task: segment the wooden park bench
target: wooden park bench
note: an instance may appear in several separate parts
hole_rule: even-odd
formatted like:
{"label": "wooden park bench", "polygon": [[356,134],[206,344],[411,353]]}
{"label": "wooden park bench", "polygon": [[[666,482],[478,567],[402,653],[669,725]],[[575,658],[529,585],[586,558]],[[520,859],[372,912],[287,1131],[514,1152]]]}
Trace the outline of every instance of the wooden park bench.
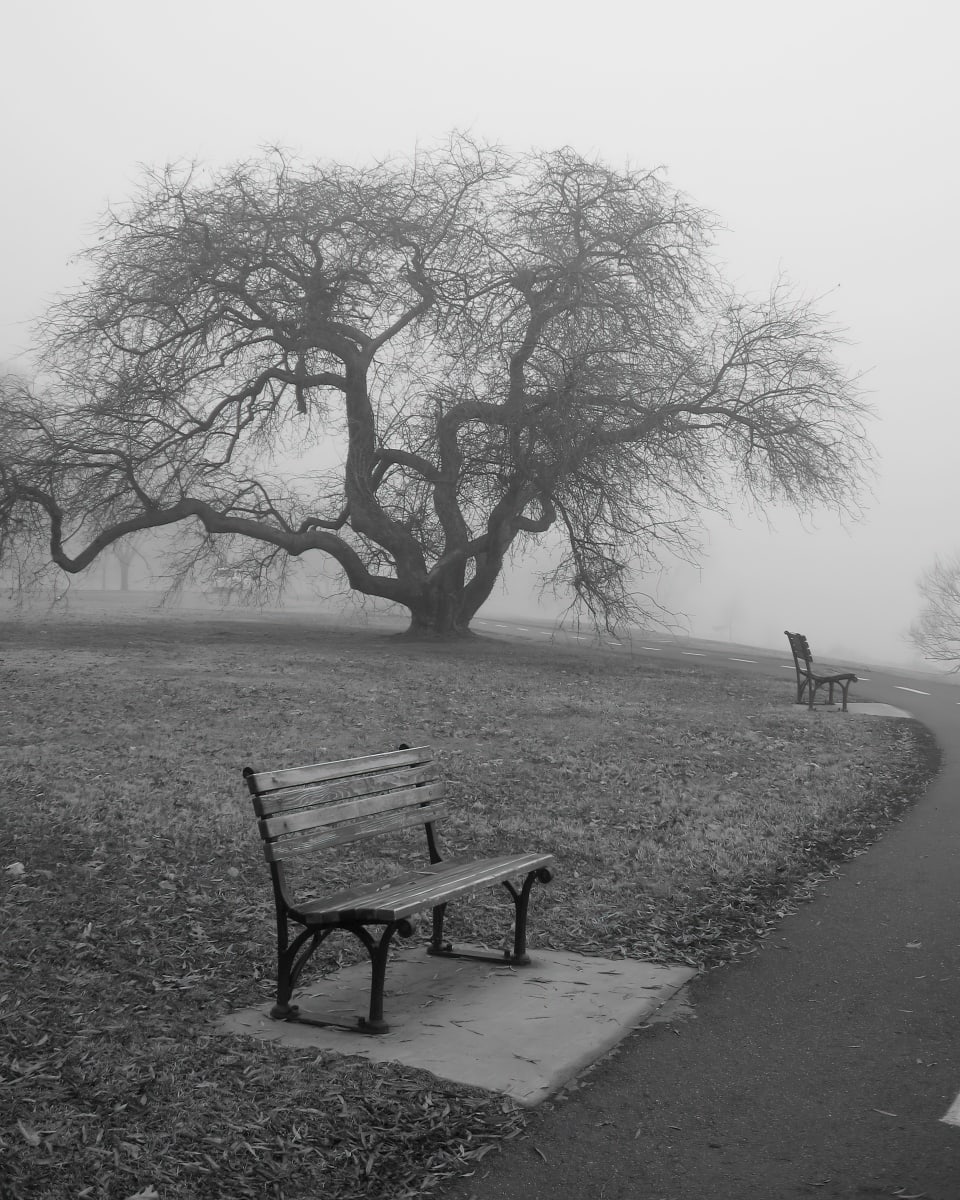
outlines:
{"label": "wooden park bench", "polygon": [[842,695],[842,711],[847,712],[848,692],[851,683],[859,681],[853,672],[830,674],[817,674],[812,667],[813,659],[807,638],[802,634],[785,631],[793,655],[797,676],[797,703],[803,703],[805,692],[809,708],[813,709],[815,694],[818,688],[826,685],[829,689],[828,703],[834,704],[834,687],[839,685]]}
{"label": "wooden park bench", "polygon": [[[444,939],[444,916],[447,902],[488,885],[502,884],[513,899],[515,910],[513,949],[493,960],[515,966],[529,963],[526,947],[526,924],[529,895],[534,881],[550,882],[554,860],[551,854],[523,853],[475,859],[441,857],[434,825],[446,812],[445,787],[430,749],[403,746],[393,752],[274,771],[242,771],[253,800],[273,884],[278,936],[277,993],[271,1017],[315,1024],[329,1023],[303,1014],[289,1001],[305,964],[329,935],[341,929],[358,937],[370,955],[372,974],[368,1016],[358,1018],[362,1031],[380,1035],[389,1029],[383,1018],[383,991],[390,944],[395,934],[405,939],[413,933],[412,916],[432,908],[432,932],[428,954],[491,959],[492,955],[457,954]],[[292,892],[285,867],[301,865],[300,874],[312,874],[314,863],[310,856],[367,839],[382,838],[393,844],[398,830],[424,825],[427,851],[423,861],[384,881],[365,882],[312,899]],[[302,928],[291,940],[291,925]]]}

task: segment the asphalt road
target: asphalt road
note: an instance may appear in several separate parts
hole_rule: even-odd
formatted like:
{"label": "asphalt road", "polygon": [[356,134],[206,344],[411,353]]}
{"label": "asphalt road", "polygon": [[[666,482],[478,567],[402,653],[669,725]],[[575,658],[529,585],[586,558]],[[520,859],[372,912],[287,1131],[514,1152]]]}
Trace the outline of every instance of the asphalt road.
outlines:
{"label": "asphalt road", "polygon": [[[524,1138],[484,1160],[477,1173],[444,1193],[444,1200],[536,1200],[541,1197],[629,1200],[792,1200],[803,1197],[960,1199],[960,817],[957,736],[960,731],[960,689],[940,679],[843,662],[830,665],[855,669],[863,681],[852,688],[851,700],[884,702],[908,710],[932,730],[944,752],[943,769],[931,789],[880,841],[819,887],[817,898],[787,919],[755,955],[700,977],[690,988],[691,1015],[638,1030],[563,1098],[536,1113]],[[681,658],[693,654],[711,666],[779,674],[793,687],[791,657],[712,643],[600,645],[583,638],[583,651]],[[541,637],[545,630],[490,621],[478,627],[492,635]],[[956,1124],[944,1122],[956,1105]]]}

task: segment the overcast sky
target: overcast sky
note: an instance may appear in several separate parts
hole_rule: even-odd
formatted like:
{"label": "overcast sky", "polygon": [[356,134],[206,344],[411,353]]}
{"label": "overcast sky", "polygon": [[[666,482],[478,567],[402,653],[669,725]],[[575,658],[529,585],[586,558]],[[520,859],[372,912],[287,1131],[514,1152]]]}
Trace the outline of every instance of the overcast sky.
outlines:
{"label": "overcast sky", "polygon": [[[762,294],[781,270],[849,330],[848,365],[866,373],[881,469],[863,522],[844,528],[828,513],[802,522],[793,514],[771,513],[776,529],[744,516],[733,529],[713,520],[701,571],[682,568],[660,582],[662,598],[687,613],[694,633],[780,647],[785,627],[807,632],[816,653],[868,661],[912,661],[904,636],[919,607],[916,579],[934,557],[960,550],[960,400],[956,364],[960,309],[958,9],[948,2],[715,0],[670,3],[454,2],[326,3],[169,0],[162,5],[110,0],[8,0],[0,20],[4,50],[0,86],[4,180],[0,194],[0,361],[13,362],[30,348],[30,323],[71,279],[70,257],[87,241],[104,206],[129,196],[143,165],[194,158],[222,164],[276,143],[307,156],[362,162],[387,153],[406,153],[457,128],[518,150],[567,146],[616,166],[663,167],[671,183],[717,215],[725,226],[718,248],[734,283]],[[515,584],[497,603],[515,602],[522,589]]]}

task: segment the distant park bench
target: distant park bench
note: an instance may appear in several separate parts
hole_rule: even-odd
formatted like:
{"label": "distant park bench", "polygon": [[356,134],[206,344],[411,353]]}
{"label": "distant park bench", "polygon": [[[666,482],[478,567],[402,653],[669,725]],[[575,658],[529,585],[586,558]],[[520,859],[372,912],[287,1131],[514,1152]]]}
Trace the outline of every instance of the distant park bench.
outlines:
{"label": "distant park bench", "polygon": [[[526,924],[529,895],[534,881],[549,882],[552,877],[553,855],[533,852],[476,859],[441,859],[434,824],[446,814],[445,787],[430,749],[402,746],[397,751],[276,771],[242,771],[253,800],[273,884],[278,934],[277,993],[272,1018],[326,1024],[301,1013],[290,1001],[297,980],[310,957],[329,935],[341,929],[354,935],[364,944],[371,960],[372,976],[368,1016],[358,1018],[362,1031],[377,1035],[389,1029],[383,1018],[383,992],[390,943],[395,934],[405,939],[413,933],[412,915],[432,908],[432,935],[429,954],[456,956],[442,933],[447,902],[488,885],[502,883],[513,899],[515,910],[513,948],[494,960],[515,966],[529,963],[526,947]],[[428,858],[391,879],[362,883],[315,898],[304,898],[291,890],[285,868],[292,858],[301,864],[300,874],[312,874],[313,860],[303,869],[303,857],[368,839],[381,838],[423,824]],[[303,927],[290,941],[291,925]],[[467,953],[461,957],[493,957]]]}
{"label": "distant park bench", "polygon": [[807,638],[802,634],[785,631],[793,655],[797,676],[797,703],[803,703],[805,693],[809,708],[813,709],[815,694],[818,688],[826,685],[829,689],[829,704],[834,703],[834,687],[839,686],[842,694],[842,711],[847,711],[848,691],[851,683],[859,681],[853,672],[845,672],[833,674],[818,674],[813,669],[813,659]]}

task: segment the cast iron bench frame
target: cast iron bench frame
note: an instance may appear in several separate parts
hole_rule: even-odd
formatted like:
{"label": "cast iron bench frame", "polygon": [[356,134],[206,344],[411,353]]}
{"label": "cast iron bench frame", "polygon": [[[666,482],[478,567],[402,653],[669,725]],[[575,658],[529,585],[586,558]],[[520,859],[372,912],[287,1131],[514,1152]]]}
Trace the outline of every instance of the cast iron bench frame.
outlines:
{"label": "cast iron bench frame", "polygon": [[858,677],[852,672],[820,675],[813,671],[813,658],[806,635],[784,631],[789,641],[797,674],[797,703],[803,703],[806,691],[808,707],[813,709],[815,694],[818,688],[826,685],[829,689],[828,703],[833,704],[834,686],[839,686],[842,693],[842,711],[848,711],[848,691],[851,683],[858,682]]}
{"label": "cast iron bench frame", "polygon": [[[273,1018],[321,1025],[335,1024],[304,1014],[290,1000],[303,968],[325,939],[337,930],[352,933],[362,942],[370,957],[372,974],[368,1017],[358,1017],[359,1027],[364,1033],[383,1034],[390,1028],[383,1018],[383,991],[390,945],[395,933],[405,939],[413,934],[412,915],[431,907],[433,924],[428,954],[489,959],[514,966],[530,964],[526,943],[527,907],[533,882],[547,883],[553,878],[554,855],[533,852],[478,859],[442,859],[438,846],[434,824],[448,812],[444,784],[430,748],[402,746],[396,751],[273,771],[242,770],[256,813],[273,884],[278,938],[276,1003],[269,1013]],[[318,898],[299,900],[290,894],[283,863],[289,858],[375,837],[420,824],[425,827],[428,861],[386,881],[365,883]],[[452,899],[499,882],[511,894],[515,909],[513,949],[499,956],[455,952],[443,935],[445,907]],[[291,940],[291,925],[303,927]]]}

